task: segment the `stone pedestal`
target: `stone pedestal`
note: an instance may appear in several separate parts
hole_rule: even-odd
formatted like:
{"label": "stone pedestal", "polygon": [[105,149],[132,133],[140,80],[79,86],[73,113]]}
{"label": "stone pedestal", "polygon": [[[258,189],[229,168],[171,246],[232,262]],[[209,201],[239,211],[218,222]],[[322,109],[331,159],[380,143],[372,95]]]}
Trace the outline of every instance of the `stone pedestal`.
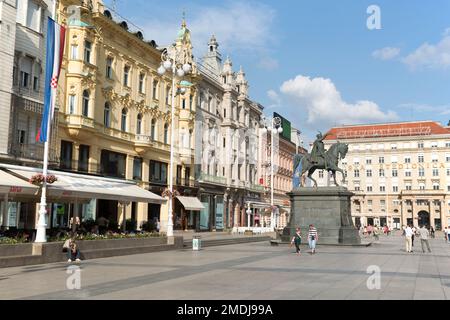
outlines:
{"label": "stone pedestal", "polygon": [[361,240],[358,231],[352,221],[350,208],[351,204],[351,197],[355,194],[342,187],[325,187],[317,189],[311,188],[300,188],[289,193],[291,204],[291,217],[288,226],[283,230],[282,242],[290,241],[294,235],[297,227],[301,228],[304,243],[307,242],[307,236],[310,224],[312,224],[317,228],[319,235],[319,239],[318,244],[333,245],[361,245]]}

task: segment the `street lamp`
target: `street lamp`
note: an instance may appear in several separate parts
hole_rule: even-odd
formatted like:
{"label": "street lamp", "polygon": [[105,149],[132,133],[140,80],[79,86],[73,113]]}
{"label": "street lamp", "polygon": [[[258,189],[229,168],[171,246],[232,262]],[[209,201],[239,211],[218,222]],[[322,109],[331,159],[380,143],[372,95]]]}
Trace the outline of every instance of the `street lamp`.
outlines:
{"label": "street lamp", "polygon": [[171,110],[171,133],[170,156],[169,187],[169,206],[168,213],[167,236],[172,238],[173,234],[173,196],[174,194],[173,185],[174,149],[175,139],[175,98],[177,94],[184,94],[186,91],[186,87],[193,85],[186,81],[180,81],[180,88],[176,91],[176,77],[182,78],[192,70],[191,65],[183,61],[183,52],[174,45],[172,46],[164,50],[161,57],[162,62],[160,66],[157,70],[158,74],[162,76],[167,72],[171,70],[172,78],[172,87]]}
{"label": "street lamp", "polygon": [[263,117],[263,123],[264,125],[262,129],[262,133],[266,135],[270,131],[271,139],[271,143],[270,147],[271,153],[271,159],[270,163],[271,169],[271,223],[270,228],[273,229],[275,228],[274,223],[274,147],[273,149],[274,141],[274,136],[277,134],[281,134],[283,131],[281,118],[277,117],[273,117],[267,126],[267,120]]}

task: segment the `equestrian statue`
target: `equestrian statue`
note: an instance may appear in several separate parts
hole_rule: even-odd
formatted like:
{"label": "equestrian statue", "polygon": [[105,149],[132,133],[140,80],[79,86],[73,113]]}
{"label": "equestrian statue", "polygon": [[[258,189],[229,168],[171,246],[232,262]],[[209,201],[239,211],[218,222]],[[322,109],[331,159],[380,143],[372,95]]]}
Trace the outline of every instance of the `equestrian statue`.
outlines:
{"label": "equestrian statue", "polygon": [[318,188],[317,181],[311,177],[316,170],[324,170],[332,173],[335,185],[339,186],[336,180],[336,172],[340,172],[343,176],[342,183],[345,183],[345,178],[344,171],[338,167],[339,160],[346,157],[348,150],[348,145],[343,143],[338,142],[333,145],[326,152],[323,141],[326,138],[327,134],[323,135],[320,131],[315,141],[314,141],[312,150],[310,154],[296,154],[294,157],[294,165],[293,169],[294,174],[293,181],[294,190],[300,187],[305,187],[306,181],[306,177],[310,178],[314,183],[314,187]]}

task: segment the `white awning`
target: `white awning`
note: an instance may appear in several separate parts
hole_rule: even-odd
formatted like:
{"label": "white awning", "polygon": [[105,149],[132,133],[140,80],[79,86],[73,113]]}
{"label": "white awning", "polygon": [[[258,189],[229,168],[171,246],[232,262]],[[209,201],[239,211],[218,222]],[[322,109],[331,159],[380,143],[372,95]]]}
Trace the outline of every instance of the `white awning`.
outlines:
{"label": "white awning", "polygon": [[205,208],[198,198],[194,197],[178,196],[177,198],[182,204],[186,210],[196,211],[200,211],[200,210]]}
{"label": "white awning", "polygon": [[[48,198],[85,200],[94,199],[111,200],[123,202],[140,202],[161,204],[165,199],[134,184],[134,183],[123,180],[106,178],[102,177],[55,171],[49,171],[49,173],[54,175],[58,178],[55,183],[48,185]],[[19,169],[7,167],[8,170],[15,174],[23,177],[28,180],[34,175],[41,172],[38,169],[18,167]]]}
{"label": "white awning", "polygon": [[19,178],[13,175],[2,170],[0,170],[0,194],[4,194],[25,195],[33,195],[38,194],[39,188],[26,181]]}

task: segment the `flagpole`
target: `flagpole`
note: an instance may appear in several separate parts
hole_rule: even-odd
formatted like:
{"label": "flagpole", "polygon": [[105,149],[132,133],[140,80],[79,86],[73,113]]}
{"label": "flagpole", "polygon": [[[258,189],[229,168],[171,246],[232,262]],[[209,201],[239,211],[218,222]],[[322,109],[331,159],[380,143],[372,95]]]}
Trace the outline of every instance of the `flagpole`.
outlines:
{"label": "flagpole", "polygon": [[[47,225],[45,219],[47,212],[47,201],[46,197],[47,191],[47,184],[48,164],[49,144],[51,128],[51,122],[53,118],[50,114],[47,120],[46,136],[46,140],[44,144],[43,174],[44,179],[42,188],[39,213],[39,218],[37,226],[37,230],[35,242],[38,243],[43,243],[47,242],[46,233],[46,229]],[[52,19],[55,20],[56,18],[56,4],[57,0],[54,0],[52,10]],[[55,107],[56,99],[56,94],[52,94],[52,106]],[[46,52],[47,56],[50,52]],[[56,90],[55,88],[51,91]]]}

